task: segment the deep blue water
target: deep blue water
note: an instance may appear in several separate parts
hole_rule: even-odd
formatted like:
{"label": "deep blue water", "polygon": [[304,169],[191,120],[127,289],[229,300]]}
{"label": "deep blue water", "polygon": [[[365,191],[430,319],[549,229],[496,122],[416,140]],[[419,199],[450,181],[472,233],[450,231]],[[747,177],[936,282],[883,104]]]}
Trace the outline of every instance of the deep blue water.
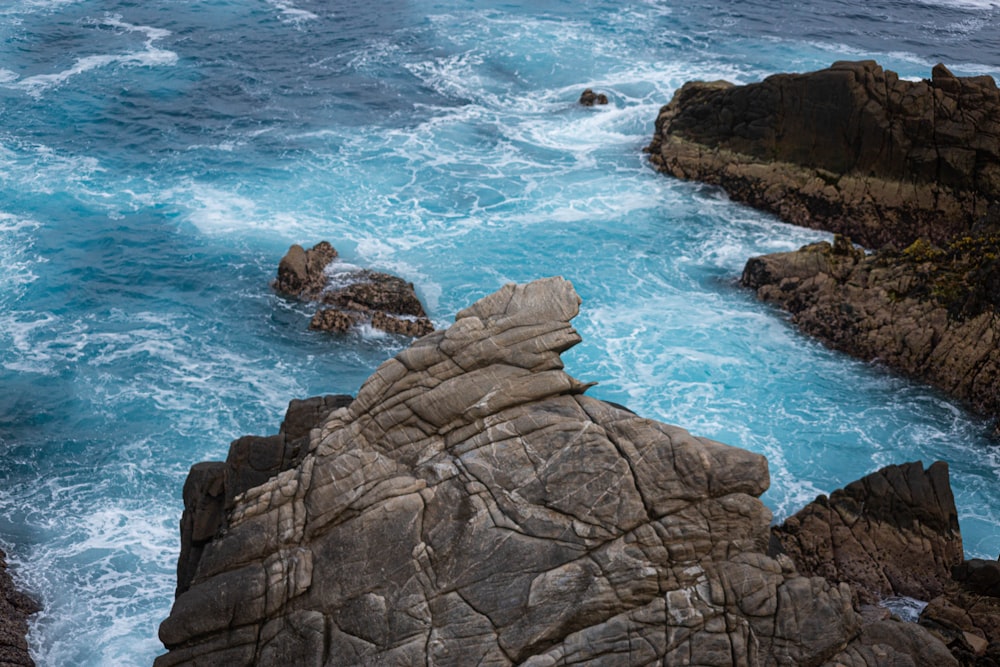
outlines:
{"label": "deep blue water", "polygon": [[[823,348],[734,284],[747,256],[792,248],[824,236],[730,203],[715,189],[665,178],[650,171],[642,155],[658,108],[689,78],[755,81],[773,72],[815,70],[839,59],[874,58],[905,76],[922,77],[940,60],[960,74],[1000,73],[1000,5],[987,1],[819,0],[800,2],[428,2],[320,0],[8,0],[0,10],[0,536],[20,583],[44,602],[29,639],[39,665],[145,665],[162,650],[155,634],[172,601],[182,483],[192,462],[225,456],[229,441],[245,433],[274,433],[290,398],[351,391],[406,341],[366,331],[338,338],[307,331],[308,310],[272,295],[268,284],[287,245],[329,239],[349,262],[399,273],[415,283],[437,324],[447,325],[456,311],[505,283],[560,273],[573,281],[585,301],[577,324],[586,342],[564,356],[571,374],[600,384],[589,393],[627,404],[638,412],[769,456],[773,486],[763,499],[780,519],[815,497],[886,464],[916,459],[949,461],[968,554],[995,558],[1000,549],[1000,455],[987,426],[938,393]],[[609,94],[610,106],[585,110],[574,103],[588,85]]]}

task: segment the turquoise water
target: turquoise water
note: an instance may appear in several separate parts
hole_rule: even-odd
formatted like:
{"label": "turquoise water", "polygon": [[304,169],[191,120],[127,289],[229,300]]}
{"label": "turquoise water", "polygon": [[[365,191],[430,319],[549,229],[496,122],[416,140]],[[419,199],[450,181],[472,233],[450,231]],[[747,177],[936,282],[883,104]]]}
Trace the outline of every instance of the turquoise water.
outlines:
{"label": "turquoise water", "polygon": [[[886,464],[916,459],[949,461],[968,554],[994,558],[1000,550],[1000,458],[988,426],[937,393],[823,348],[735,284],[747,256],[787,249],[824,237],[731,203],[714,189],[653,174],[641,154],[659,107],[689,78],[753,81],[773,72],[816,69],[838,59],[875,58],[906,76],[924,77],[939,59],[961,74],[1000,73],[1000,9],[992,2],[800,2],[777,11],[764,2],[357,2],[293,0],[195,0],[141,4],[123,0],[13,0],[0,9],[0,535],[20,582],[45,603],[32,625],[32,652],[40,665],[145,665],[162,650],[155,634],[172,601],[183,480],[192,462],[224,458],[229,442],[243,433],[274,433],[290,398],[354,391],[372,370],[407,341],[367,331],[336,338],[308,331],[308,309],[276,297],[267,286],[287,245],[329,239],[351,263],[394,272],[414,282],[437,325],[447,326],[456,311],[505,283],[559,274],[572,280],[585,301],[576,324],[586,340],[565,356],[569,372],[600,384],[589,392],[708,437],[764,453],[770,461],[773,488],[763,498],[780,519],[815,497]],[[586,86],[608,93],[610,106],[584,110],[575,101]]]}

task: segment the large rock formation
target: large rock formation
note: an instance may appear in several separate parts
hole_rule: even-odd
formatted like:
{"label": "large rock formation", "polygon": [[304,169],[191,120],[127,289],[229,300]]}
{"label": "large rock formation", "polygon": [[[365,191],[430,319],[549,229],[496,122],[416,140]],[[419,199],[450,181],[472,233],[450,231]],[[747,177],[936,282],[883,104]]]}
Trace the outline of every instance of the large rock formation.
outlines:
{"label": "large rock formation", "polygon": [[378,368],[351,403],[320,420],[297,464],[233,498],[222,528],[205,543],[187,588],[179,594],[159,633],[168,651],[155,665],[571,665],[955,665],[943,644],[919,626],[888,620],[865,623],[853,607],[850,586],[799,574],[787,556],[767,556],[770,513],[757,498],[769,485],[764,457],[689,434],[583,395],[588,386],[565,373],[559,354],[581,340],[568,321],[578,313],[579,298],[568,281],[548,279],[520,286],[509,285],[459,313],[452,328],[426,336]]}
{"label": "large rock formation", "polygon": [[809,245],[797,251],[751,258],[742,275],[743,284],[756,290],[759,298],[781,306],[791,313],[793,321],[805,331],[850,354],[866,360],[878,360],[910,376],[941,388],[985,415],[1000,416],[1000,320],[997,316],[1000,292],[1000,237],[961,237],[941,250],[922,240],[899,252],[887,250],[868,256],[840,236],[833,245],[825,242]]}
{"label": "large rock formation", "polygon": [[337,262],[338,253],[328,242],[322,241],[309,250],[293,244],[279,263],[277,277],[272,286],[280,293],[307,301],[316,301],[322,305],[310,321],[310,328],[333,332],[345,332],[363,323],[387,332],[411,336],[421,336],[431,332],[434,328],[415,292],[413,284],[393,275],[342,265]]}
{"label": "large rock formation", "polygon": [[1000,92],[991,76],[957,78],[941,64],[933,68],[931,80],[905,81],[871,61],[836,63],[828,69],[805,74],[777,74],[755,84],[737,86],[724,82],[689,82],[679,89],[658,116],[649,158],[658,169],[678,177],[720,185],[735,199],[775,213],[791,223],[843,233],[865,246],[876,248],[890,241],[904,247],[922,236],[939,243],[970,230],[986,213],[989,202],[1000,200]]}
{"label": "large rock formation", "polygon": [[0,667],[35,667],[29,653],[26,637],[28,631],[27,618],[41,609],[35,601],[21,591],[17,590],[7,569],[6,554],[0,549]]}

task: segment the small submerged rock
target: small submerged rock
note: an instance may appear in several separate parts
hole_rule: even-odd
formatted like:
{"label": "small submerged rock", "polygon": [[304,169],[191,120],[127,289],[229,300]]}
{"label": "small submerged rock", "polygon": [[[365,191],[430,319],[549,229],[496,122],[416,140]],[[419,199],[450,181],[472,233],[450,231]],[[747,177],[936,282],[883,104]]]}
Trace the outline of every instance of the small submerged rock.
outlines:
{"label": "small submerged rock", "polygon": [[311,329],[335,332],[344,332],[363,324],[391,333],[419,337],[432,332],[434,328],[415,292],[413,284],[390,274],[358,268],[337,262],[338,253],[330,243],[322,241],[308,251],[299,245],[293,245],[279,263],[278,274],[273,286],[279,293],[304,300],[322,304],[310,322]]}
{"label": "small submerged rock", "polygon": [[584,106],[605,105],[609,102],[608,97],[602,93],[595,93],[592,89],[588,88],[584,90],[579,99],[579,104]]}

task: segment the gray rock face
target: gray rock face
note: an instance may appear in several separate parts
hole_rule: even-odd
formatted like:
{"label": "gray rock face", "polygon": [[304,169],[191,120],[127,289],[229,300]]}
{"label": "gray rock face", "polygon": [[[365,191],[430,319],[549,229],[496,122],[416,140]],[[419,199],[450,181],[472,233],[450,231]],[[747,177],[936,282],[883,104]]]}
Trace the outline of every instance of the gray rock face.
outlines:
{"label": "gray rock face", "polygon": [[321,304],[310,323],[311,329],[343,333],[362,323],[387,332],[416,337],[432,332],[434,328],[415,292],[413,284],[390,274],[355,268],[340,268],[336,261],[339,253],[328,242],[322,241],[309,250],[294,244],[279,263],[277,277],[272,286],[282,294]]}
{"label": "gray rock face", "polygon": [[650,147],[651,162],[660,170],[678,177],[721,185],[734,199],[773,212],[792,223],[846,234],[866,247],[877,248],[890,241],[903,247],[924,236],[938,243],[969,230],[986,213],[989,202],[1000,199],[1000,93],[992,77],[956,77],[942,65],[935,66],[930,80],[907,82],[871,61],[836,63],[828,69],[805,74],[781,74],[742,87],[723,82],[689,82],[676,92],[672,101],[661,110]]}
{"label": "gray rock face", "polygon": [[587,386],[564,372],[560,354],[581,340],[570,324],[581,302],[570,283],[556,278],[508,286],[460,312],[451,328],[430,334],[378,368],[350,404],[334,411],[310,435],[305,455],[296,465],[235,497],[224,530],[205,544],[188,589],[179,595],[159,634],[168,651],[155,665],[573,665],[954,665],[944,645],[919,626],[886,621],[865,625],[853,608],[850,586],[798,574],[789,558],[767,556],[770,513],[757,498],[770,483],[765,458],[639,416],[584,395]]}

